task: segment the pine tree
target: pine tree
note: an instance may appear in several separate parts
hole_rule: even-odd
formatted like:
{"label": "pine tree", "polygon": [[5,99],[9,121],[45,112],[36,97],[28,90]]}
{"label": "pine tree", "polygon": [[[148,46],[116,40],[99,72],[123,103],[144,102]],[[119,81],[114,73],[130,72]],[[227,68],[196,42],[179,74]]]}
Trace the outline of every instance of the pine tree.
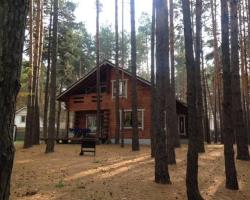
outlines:
{"label": "pine tree", "polygon": [[55,138],[55,131],[56,133],[55,127],[56,103],[56,75],[57,57],[57,53],[58,41],[57,43],[58,35],[58,0],[54,0],[54,5],[53,22],[52,45],[51,56],[52,60],[51,71],[50,92],[50,104],[49,121],[48,130],[49,130],[48,134],[48,138],[47,142],[46,149],[45,153],[49,153],[54,152]]}
{"label": "pine tree", "polygon": [[189,0],[182,0],[183,16],[184,27],[185,47],[186,66],[187,70],[187,95],[188,115],[189,119],[188,120],[188,128],[189,138],[187,158],[187,171],[186,176],[187,196],[189,200],[199,200],[203,199],[199,191],[198,182],[198,153],[200,149],[199,145],[196,141],[199,133],[198,132],[196,118],[197,120],[197,109],[196,105],[197,91],[197,86],[196,82],[197,80],[194,72],[196,72],[195,66],[196,68],[193,50],[193,41],[192,30],[190,10],[190,4]]}
{"label": "pine tree", "polygon": [[139,149],[139,137],[138,128],[137,109],[137,84],[137,73],[136,54],[136,40],[135,21],[135,5],[134,0],[130,0],[130,4],[131,22],[131,59],[132,79],[132,86],[131,91],[132,101],[131,99],[132,105],[132,150],[134,151],[138,151]]}
{"label": "pine tree", "polygon": [[232,98],[231,75],[230,64],[229,41],[229,23],[228,4],[228,0],[221,0],[221,13],[222,47],[222,55],[223,77],[223,121],[224,143],[225,168],[226,180],[226,188],[230,189],[237,190],[238,188],[237,174],[235,164],[233,144],[234,144],[234,135],[232,121]]}
{"label": "pine tree", "polygon": [[167,5],[166,7],[167,2],[164,0],[156,0],[155,4],[156,8],[156,92],[155,105],[154,109],[157,114],[154,119],[157,123],[155,129],[155,182],[162,184],[169,184],[171,183],[169,174],[168,169],[168,163],[166,143],[166,134],[164,129],[166,122],[164,118],[166,105],[166,72],[168,57],[168,28]]}
{"label": "pine tree", "polygon": [[0,143],[0,161],[1,165],[0,170],[0,200],[8,200],[10,195],[10,182],[13,164],[14,156],[15,151],[13,141],[13,130],[15,110],[16,98],[20,88],[20,79],[22,59],[24,36],[26,21],[26,17],[28,10],[28,0],[10,0],[1,2],[0,7],[0,81],[0,111],[0,128],[1,132]]}

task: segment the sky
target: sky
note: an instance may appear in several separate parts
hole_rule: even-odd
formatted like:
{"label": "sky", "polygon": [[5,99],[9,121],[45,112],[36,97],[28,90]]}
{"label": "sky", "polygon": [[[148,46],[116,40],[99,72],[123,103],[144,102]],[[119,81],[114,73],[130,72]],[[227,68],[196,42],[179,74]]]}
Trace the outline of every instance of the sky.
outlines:
{"label": "sky", "polygon": [[[77,9],[76,10],[76,15],[77,21],[85,22],[88,30],[89,31],[94,34],[96,29],[95,25],[96,21],[96,14],[95,1],[97,0],[74,0],[78,5]],[[114,28],[115,12],[115,0],[98,0],[103,4],[102,11],[100,14],[100,25],[112,25]],[[138,22],[139,16],[140,18],[142,12],[146,12],[150,14],[151,13],[152,5],[152,0],[135,0],[136,22]],[[124,0],[124,28],[128,31],[130,31],[130,4],[129,6],[130,1],[128,0]],[[121,25],[121,13],[122,0],[118,0],[119,14],[119,24]],[[120,25],[119,30],[121,30],[121,26]]]}

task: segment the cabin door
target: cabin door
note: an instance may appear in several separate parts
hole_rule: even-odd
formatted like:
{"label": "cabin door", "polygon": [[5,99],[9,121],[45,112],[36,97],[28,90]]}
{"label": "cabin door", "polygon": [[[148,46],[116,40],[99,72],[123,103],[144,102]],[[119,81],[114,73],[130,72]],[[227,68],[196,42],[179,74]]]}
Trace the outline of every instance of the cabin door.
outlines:
{"label": "cabin door", "polygon": [[[95,133],[97,129],[97,118],[96,114],[87,114],[86,117],[86,128],[89,128],[93,134],[94,133]],[[100,124],[101,122],[100,126],[101,128],[100,132],[102,133],[103,121],[103,116],[101,113],[100,118]]]}

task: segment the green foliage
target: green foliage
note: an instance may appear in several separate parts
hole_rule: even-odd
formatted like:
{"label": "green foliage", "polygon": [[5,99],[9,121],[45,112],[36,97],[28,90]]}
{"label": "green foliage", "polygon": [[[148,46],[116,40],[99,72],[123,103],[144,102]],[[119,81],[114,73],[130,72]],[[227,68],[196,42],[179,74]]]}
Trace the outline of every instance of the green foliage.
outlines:
{"label": "green foliage", "polygon": [[64,187],[65,186],[63,181],[61,179],[55,186],[55,187],[60,189]]}

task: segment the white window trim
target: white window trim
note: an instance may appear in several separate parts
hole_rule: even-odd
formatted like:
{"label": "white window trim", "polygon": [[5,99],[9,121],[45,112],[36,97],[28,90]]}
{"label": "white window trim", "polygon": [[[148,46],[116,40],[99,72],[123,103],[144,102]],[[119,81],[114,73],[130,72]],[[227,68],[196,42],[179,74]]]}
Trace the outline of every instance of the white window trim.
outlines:
{"label": "white window trim", "polygon": [[[85,117],[86,117],[85,121],[86,125],[85,123],[86,128],[88,128],[90,127],[87,127],[88,121],[88,117],[92,116],[96,116],[96,114],[86,114]],[[96,130],[95,129],[95,131],[96,131]]]}
{"label": "white window trim", "polygon": [[[124,96],[127,100],[127,95],[128,91],[127,93],[128,89],[128,79],[119,79],[119,83],[121,81],[125,81],[125,95],[123,96],[124,95],[120,96],[119,94],[119,98],[124,98]],[[111,80],[112,85],[111,83],[112,89],[112,99],[114,99],[115,98],[114,93],[114,85],[116,80]]]}
{"label": "white window trim", "polygon": [[[180,115],[178,115],[178,129],[179,135],[186,136],[186,116],[182,114]],[[184,131],[182,134],[180,131],[180,117],[183,117],[184,119]]]}
{"label": "white window trim", "polygon": [[[142,126],[137,128],[140,128],[138,129],[144,130],[144,113],[145,109],[137,109],[137,111],[141,111],[142,113]],[[120,131],[122,127],[122,111],[123,110],[119,110],[120,116]],[[124,109],[123,111],[126,112],[132,112],[132,109]],[[123,127],[125,129],[132,129],[132,127]]]}

